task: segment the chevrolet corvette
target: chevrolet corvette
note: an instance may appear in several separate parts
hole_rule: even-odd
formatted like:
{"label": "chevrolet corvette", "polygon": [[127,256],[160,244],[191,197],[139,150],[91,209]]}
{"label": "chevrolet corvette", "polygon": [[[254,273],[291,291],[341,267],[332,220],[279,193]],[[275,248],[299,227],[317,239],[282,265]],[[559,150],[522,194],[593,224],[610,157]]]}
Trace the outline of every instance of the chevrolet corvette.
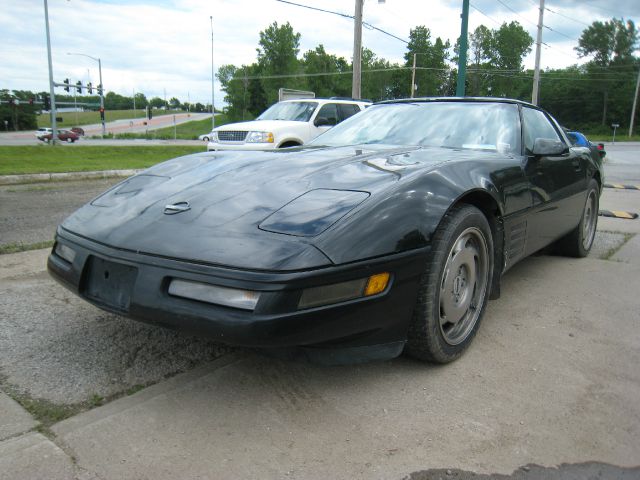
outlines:
{"label": "chevrolet corvette", "polygon": [[499,297],[502,274],[525,257],[549,245],[569,256],[585,257],[593,244],[603,177],[602,165],[583,148],[574,148],[554,118],[541,109],[522,101],[490,98],[428,98],[380,102],[341,123],[302,147],[274,151],[204,152],[167,161],[123,181],[79,209],[59,226],[47,266],[52,276],[71,291],[102,309],[149,323],[204,334],[228,344],[271,350],[294,351],[314,361],[336,363],[388,359],[404,353],[421,360],[439,363],[454,361],[466,350],[478,330],[489,299]]}

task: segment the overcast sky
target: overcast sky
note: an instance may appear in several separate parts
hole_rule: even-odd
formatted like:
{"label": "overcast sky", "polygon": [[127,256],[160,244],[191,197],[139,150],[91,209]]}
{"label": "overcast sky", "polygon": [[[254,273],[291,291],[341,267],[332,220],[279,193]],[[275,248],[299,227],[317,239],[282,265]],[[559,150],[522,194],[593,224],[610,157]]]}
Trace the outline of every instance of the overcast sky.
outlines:
{"label": "overcast sky", "polygon": [[[78,52],[102,58],[104,88],[126,95],[142,91],[146,96],[175,97],[209,103],[211,96],[211,32],[209,16],[213,16],[215,65],[253,63],[260,32],[273,22],[284,23],[288,21],[301,36],[301,53],[322,43],[328,52],[351,59],[353,43],[353,20],[268,0],[49,0],[54,79],[99,83],[97,62],[85,57],[69,56],[66,52]],[[48,91],[48,75],[43,0],[4,1],[0,12],[0,88]],[[553,31],[544,29],[543,37],[542,67],[560,67],[582,62],[573,49],[583,29],[593,21],[609,19],[613,16],[640,21],[640,0],[546,0],[545,22]],[[461,0],[388,0],[382,5],[376,0],[365,0],[364,20],[401,38],[408,39],[409,29],[424,23],[431,31],[433,40],[439,36],[454,43],[460,32]],[[535,38],[538,12],[538,0],[471,0],[469,31],[481,24],[496,29],[502,22],[516,20]],[[400,62],[406,50],[406,44],[374,30],[363,29],[363,44],[381,57]],[[353,15],[354,0],[292,0],[299,3]],[[533,68],[535,47],[525,61],[525,67]],[[216,84],[216,105],[221,102],[223,95]]]}

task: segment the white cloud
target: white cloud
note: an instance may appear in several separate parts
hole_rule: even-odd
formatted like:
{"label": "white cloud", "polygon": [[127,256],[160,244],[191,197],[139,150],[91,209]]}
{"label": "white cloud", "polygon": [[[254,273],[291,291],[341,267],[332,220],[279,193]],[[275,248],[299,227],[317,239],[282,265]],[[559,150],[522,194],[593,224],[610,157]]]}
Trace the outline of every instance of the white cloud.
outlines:
{"label": "white cloud", "polygon": [[[349,59],[352,54],[353,24],[351,20],[328,14],[312,11],[270,0],[176,0],[172,2],[138,2],[86,0],[49,0],[49,8],[55,80],[86,81],[89,76],[94,84],[98,83],[97,64],[88,58],[66,55],[67,51],[83,53],[102,58],[104,83],[107,89],[129,96],[134,89],[149,96],[166,96],[205,102],[210,101],[211,75],[211,36],[209,16],[214,16],[214,56],[216,67],[228,63],[239,65],[255,61],[260,31],[274,21],[281,23],[290,22],[296,31],[302,34],[301,53],[322,43],[328,51]],[[0,10],[0,88],[48,90],[48,78],[43,1],[25,0]],[[434,39],[439,36],[454,43],[460,31],[460,1],[434,0],[387,0],[386,5],[368,0],[364,9],[364,20],[402,38],[408,38],[410,28],[423,24],[430,28]],[[522,0],[517,15],[494,2],[492,10],[484,10],[480,0],[478,5],[493,21],[471,8],[469,30],[482,23],[493,29],[505,21],[518,20],[535,38],[536,6],[530,1]],[[552,47],[543,49],[542,67],[562,67],[577,62],[573,47],[576,43],[545,29],[543,40]],[[402,61],[406,44],[373,30],[363,29],[363,44],[390,61]],[[606,17],[606,11],[597,6],[575,3],[561,11],[586,23]],[[548,12],[544,22],[556,30],[577,39],[584,26]],[[353,0],[296,0],[301,3],[353,15]],[[526,59],[526,67],[533,66],[533,52]],[[223,93],[216,90],[216,103],[222,100]]]}

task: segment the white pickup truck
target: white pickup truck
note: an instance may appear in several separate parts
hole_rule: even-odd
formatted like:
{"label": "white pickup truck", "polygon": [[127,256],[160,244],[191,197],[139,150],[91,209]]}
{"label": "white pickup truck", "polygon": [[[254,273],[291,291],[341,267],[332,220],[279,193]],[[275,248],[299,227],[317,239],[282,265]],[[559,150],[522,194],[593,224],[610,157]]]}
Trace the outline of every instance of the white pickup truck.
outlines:
{"label": "white pickup truck", "polygon": [[216,128],[210,133],[207,150],[267,150],[297,146],[301,145],[311,140],[343,120],[365,109],[370,103],[365,101],[336,99],[303,99],[287,100],[276,103],[264,112],[254,121],[228,124]]}

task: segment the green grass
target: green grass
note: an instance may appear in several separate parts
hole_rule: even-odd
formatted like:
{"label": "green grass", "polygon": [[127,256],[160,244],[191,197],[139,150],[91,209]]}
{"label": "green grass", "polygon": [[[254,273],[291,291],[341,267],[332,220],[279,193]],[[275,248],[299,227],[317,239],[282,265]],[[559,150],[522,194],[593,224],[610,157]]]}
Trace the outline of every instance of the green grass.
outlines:
{"label": "green grass", "polygon": [[34,146],[0,146],[0,175],[40,173],[49,173],[110,170],[146,168],[165,160],[180,156],[205,151],[205,145],[189,146],[95,146],[38,145]]}
{"label": "green grass", "polygon": [[[205,118],[205,119],[186,122],[178,125],[175,128],[176,139],[183,139],[190,140],[197,139],[199,135],[211,132],[211,118]],[[174,139],[174,126],[151,130],[147,133],[132,133],[116,134],[114,138],[130,139],[134,138],[151,139]],[[216,117],[216,126],[224,125],[229,122],[225,114],[218,114]]]}
{"label": "green grass", "polygon": [[12,243],[0,245],[0,255],[5,254],[9,254],[21,252],[46,248],[52,248],[54,241],[43,241],[45,242],[40,242],[28,244],[18,243]]}
{"label": "green grass", "polygon": [[[75,126],[79,126],[93,124],[97,124],[101,123],[99,111],[85,111],[83,112],[71,112],[57,113],[57,117],[63,118],[62,122],[57,122],[57,126],[61,128],[70,128]],[[146,114],[145,110],[139,109],[134,110],[106,110],[105,117],[106,122],[125,119],[141,118],[145,118]],[[37,116],[37,121],[38,127],[49,127],[51,126],[49,113],[45,113]],[[165,111],[159,110],[153,110],[154,117],[168,114],[187,113],[181,110],[169,110]]]}

